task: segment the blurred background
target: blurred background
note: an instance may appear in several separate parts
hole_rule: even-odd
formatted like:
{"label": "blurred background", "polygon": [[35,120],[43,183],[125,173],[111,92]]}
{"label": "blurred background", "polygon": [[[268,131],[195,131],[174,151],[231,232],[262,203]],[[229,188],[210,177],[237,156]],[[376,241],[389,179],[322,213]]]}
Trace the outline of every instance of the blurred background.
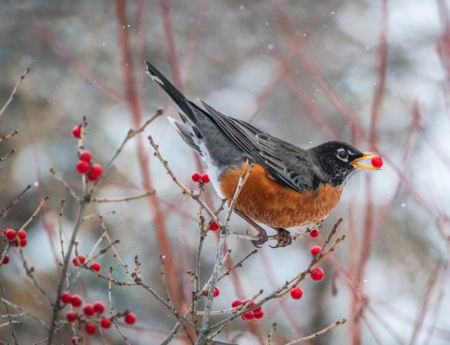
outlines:
{"label": "blurred background", "polygon": [[[70,131],[86,116],[88,123],[85,147],[93,153],[93,161],[104,166],[117,149],[130,128],[138,128],[161,107],[165,114],[127,144],[97,193],[97,198],[116,198],[140,194],[155,187],[157,196],[121,203],[91,204],[86,214],[116,210],[104,218],[112,239],[121,239],[117,249],[126,264],[134,266],[134,255],[139,255],[144,280],[163,296],[158,254],[165,254],[170,289],[177,307],[184,313],[190,304],[192,286],[186,271],[194,269],[194,257],[198,242],[198,205],[180,192],[155,158],[146,138],[151,133],[177,177],[191,188],[197,187],[189,178],[194,171],[204,171],[204,165],[169,125],[166,116],[179,117],[164,92],[146,76],[143,59],[151,61],[193,101],[201,98],[223,113],[250,122],[261,129],[306,149],[330,139],[349,141],[362,151],[374,151],[384,156],[383,171],[360,171],[348,184],[338,207],[328,218],[318,240],[302,237],[286,248],[274,250],[266,245],[231,276],[219,282],[220,296],[214,300],[213,310],[228,308],[235,298],[249,298],[264,288],[264,296],[303,270],[311,260],[310,247],[321,243],[341,214],[345,219],[338,232],[348,237],[322,265],[327,277],[319,284],[307,279],[301,286],[305,295],[297,302],[287,296],[264,306],[265,319],[248,323],[236,319],[218,339],[243,344],[264,344],[273,322],[279,323],[273,344],[283,344],[318,331],[343,318],[349,321],[308,344],[450,344],[449,228],[450,152],[449,127],[450,44],[449,3],[444,0],[350,0],[182,1],[178,0],[142,1],[3,1],[0,8],[0,105],[4,104],[24,69],[31,68],[17,95],[1,119],[0,137],[18,129],[20,134],[0,144],[0,157],[15,147],[16,153],[0,164],[0,208],[4,208],[30,183],[33,187],[1,222],[4,227],[19,228],[31,215],[45,195],[51,196],[43,213],[30,224],[28,245],[24,250],[28,262],[35,267],[37,279],[53,300],[60,271],[59,215],[61,199],[66,199],[62,230],[67,244],[78,210],[76,202],[48,171],[52,167],[81,194],[81,179],[75,171],[77,144]],[[132,310],[139,318],[135,326],[119,325],[132,344],[159,344],[177,321],[166,308],[140,287],[112,287],[114,310]],[[26,275],[16,249],[10,251],[11,263],[0,268],[7,299],[50,321],[51,310]],[[88,302],[108,302],[108,282],[86,271],[74,290]],[[36,343],[46,337],[46,331],[37,321],[24,316],[16,327],[19,343]],[[103,231],[97,219],[84,222],[78,237],[80,253],[87,255]],[[205,241],[202,281],[210,276],[217,244],[217,234],[210,234]],[[226,242],[232,253],[228,268],[254,249],[250,242],[231,238]],[[110,251],[99,259],[104,275],[112,265],[115,279],[128,279]],[[211,185],[206,186],[205,201],[214,208],[221,204]],[[256,233],[236,216],[231,224],[233,231]],[[124,344],[123,337],[113,328],[107,331],[107,343]],[[59,342],[70,343],[71,332],[68,327],[57,333]],[[12,344],[9,327],[0,327],[0,339]],[[188,343],[183,332],[172,343]],[[88,339],[89,345],[102,343],[98,335]]]}

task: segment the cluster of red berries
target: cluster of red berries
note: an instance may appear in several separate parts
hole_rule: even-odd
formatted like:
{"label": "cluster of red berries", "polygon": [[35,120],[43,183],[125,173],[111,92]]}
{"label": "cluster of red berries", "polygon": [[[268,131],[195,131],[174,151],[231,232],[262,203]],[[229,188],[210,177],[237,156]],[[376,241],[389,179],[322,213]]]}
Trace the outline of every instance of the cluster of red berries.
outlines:
{"label": "cluster of red berries", "polygon": [[[74,258],[72,261],[72,262],[75,267],[79,267],[81,262],[82,265],[86,261],[86,257],[82,255],[78,255],[80,256]],[[96,271],[97,272],[99,272],[101,268],[100,264],[96,262],[93,262],[90,267]]]}
{"label": "cluster of red berries", "polygon": [[[88,179],[91,181],[95,181],[101,176],[102,172],[102,167],[98,164],[91,164],[92,155],[89,151],[85,150],[79,154],[79,160],[76,165],[76,169],[77,173],[82,174],[82,175],[87,174]],[[73,128],[72,134],[75,138],[79,139],[81,136],[81,126],[77,126]]]}
{"label": "cluster of red berries", "polygon": [[[105,312],[105,305],[101,302],[95,302],[93,305],[89,304],[85,304],[83,308],[83,314],[87,317],[91,317],[95,315],[100,316]],[[61,295],[61,300],[65,305],[70,303],[73,307],[78,308],[83,304],[81,297],[77,295],[73,295],[73,297],[70,293],[66,292]],[[80,321],[85,321],[86,323],[85,330],[87,334],[92,335],[96,334],[96,325],[91,322],[87,322],[80,317]],[[71,323],[75,323],[79,319],[79,315],[75,312],[69,310],[66,314],[67,321]],[[130,312],[126,312],[124,320],[126,324],[133,325],[136,321],[136,315]],[[100,326],[104,329],[109,329],[112,323],[109,318],[101,318],[100,322]],[[75,339],[73,338],[71,343],[75,343]]]}
{"label": "cluster of red berries", "polygon": [[372,158],[372,165],[376,168],[381,168],[383,165],[383,160],[380,156],[376,156]]}
{"label": "cluster of red berries", "polygon": [[[219,296],[220,292],[220,291],[218,287],[214,287],[213,298],[215,298]],[[208,297],[208,292],[207,293],[206,291],[205,296]]]}
{"label": "cluster of red berries", "polygon": [[[254,319],[258,320],[263,318],[264,316],[264,311],[263,313],[262,308],[261,306],[241,316],[242,320],[246,322],[248,322]],[[242,305],[244,305],[250,301],[250,299],[247,299],[243,300],[236,300],[231,303],[232,308],[236,308]],[[248,306],[250,308],[256,305],[256,304],[257,303],[253,302]]]}
{"label": "cluster of red berries", "polygon": [[16,247],[20,245],[21,247],[25,247],[27,244],[27,234],[23,229],[16,231],[12,229],[5,228],[3,232],[7,239],[10,241],[12,245]]}
{"label": "cluster of red berries", "polygon": [[208,174],[200,174],[199,172],[195,172],[192,176],[192,181],[198,183],[202,183],[206,184],[210,182],[210,178],[209,178]]}
{"label": "cluster of red berries", "polygon": [[[311,278],[315,281],[321,281],[324,277],[324,271],[320,268],[316,268],[311,271]],[[296,287],[291,290],[291,294],[292,298],[296,299],[300,299],[302,295],[302,292],[300,288]],[[311,256],[315,256],[320,252],[322,248],[321,247],[316,245],[311,248]],[[313,230],[310,230],[310,234],[311,238],[317,238],[320,234],[319,230],[315,229],[311,229]],[[294,295],[296,296],[300,295],[300,297],[296,298],[293,296],[293,292],[295,289]],[[297,291],[299,290],[300,292]]]}
{"label": "cluster of red berries", "polygon": [[99,164],[95,164],[91,165],[91,161],[92,155],[89,151],[85,150],[79,154],[79,160],[77,164],[76,165],[76,172],[83,175],[86,173],[89,181],[94,181],[98,179],[101,175],[102,173],[102,168]]}
{"label": "cluster of red berries", "polygon": [[[25,247],[27,244],[27,234],[23,229],[16,231],[12,229],[4,228],[3,233],[7,239],[13,247]],[[10,261],[9,256],[5,254],[3,257],[2,262],[3,265],[7,265]]]}

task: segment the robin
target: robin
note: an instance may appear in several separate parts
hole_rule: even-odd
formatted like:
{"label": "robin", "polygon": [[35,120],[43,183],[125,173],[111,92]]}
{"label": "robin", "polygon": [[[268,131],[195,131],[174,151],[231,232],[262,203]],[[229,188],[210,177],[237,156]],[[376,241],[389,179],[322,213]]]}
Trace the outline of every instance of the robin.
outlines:
{"label": "robin", "polygon": [[217,193],[221,198],[233,199],[242,171],[247,172],[251,163],[254,167],[236,202],[234,211],[256,229],[259,234],[259,240],[254,242],[254,246],[260,246],[268,240],[267,233],[258,223],[266,225],[277,231],[278,244],[274,247],[284,247],[293,241],[287,228],[306,226],[315,224],[327,217],[335,208],[339,201],[345,184],[354,173],[360,169],[380,170],[378,167],[360,164],[360,161],[380,156],[372,153],[363,153],[348,143],[337,141],[330,141],[306,150],[293,145],[281,139],[274,137],[244,121],[228,117],[201,100],[203,109],[190,101],[151,64],[146,61],[147,73],[173,100],[183,123],[172,118],[168,118],[186,144],[196,151],[207,164],[209,177]]}

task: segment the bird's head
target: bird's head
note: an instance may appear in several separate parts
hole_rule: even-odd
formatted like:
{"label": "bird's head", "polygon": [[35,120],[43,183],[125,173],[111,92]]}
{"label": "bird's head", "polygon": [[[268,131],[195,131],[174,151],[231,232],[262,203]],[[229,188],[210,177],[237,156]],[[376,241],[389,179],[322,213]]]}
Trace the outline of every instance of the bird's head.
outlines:
{"label": "bird's head", "polygon": [[348,179],[357,171],[361,169],[376,170],[380,170],[381,166],[377,167],[370,165],[359,164],[364,160],[371,159],[378,156],[382,163],[381,157],[379,155],[371,153],[363,153],[348,143],[336,141],[330,141],[307,150],[312,153],[315,163],[318,164],[327,181],[334,186],[339,186],[345,184]]}

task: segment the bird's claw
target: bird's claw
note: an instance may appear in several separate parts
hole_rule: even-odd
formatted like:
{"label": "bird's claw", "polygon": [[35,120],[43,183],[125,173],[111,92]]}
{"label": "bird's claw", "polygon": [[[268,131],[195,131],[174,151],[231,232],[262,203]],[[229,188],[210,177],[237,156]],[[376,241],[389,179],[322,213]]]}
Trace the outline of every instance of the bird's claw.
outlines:
{"label": "bird's claw", "polygon": [[267,233],[264,229],[260,228],[262,229],[258,229],[259,233],[259,240],[252,241],[252,244],[257,248],[262,248],[262,245],[268,241],[268,237]]}
{"label": "bird's claw", "polygon": [[286,247],[288,245],[292,244],[292,238],[290,234],[290,232],[285,229],[281,228],[274,228],[277,232],[277,238],[278,242],[277,242],[276,246],[272,246],[268,245],[272,248]]}

